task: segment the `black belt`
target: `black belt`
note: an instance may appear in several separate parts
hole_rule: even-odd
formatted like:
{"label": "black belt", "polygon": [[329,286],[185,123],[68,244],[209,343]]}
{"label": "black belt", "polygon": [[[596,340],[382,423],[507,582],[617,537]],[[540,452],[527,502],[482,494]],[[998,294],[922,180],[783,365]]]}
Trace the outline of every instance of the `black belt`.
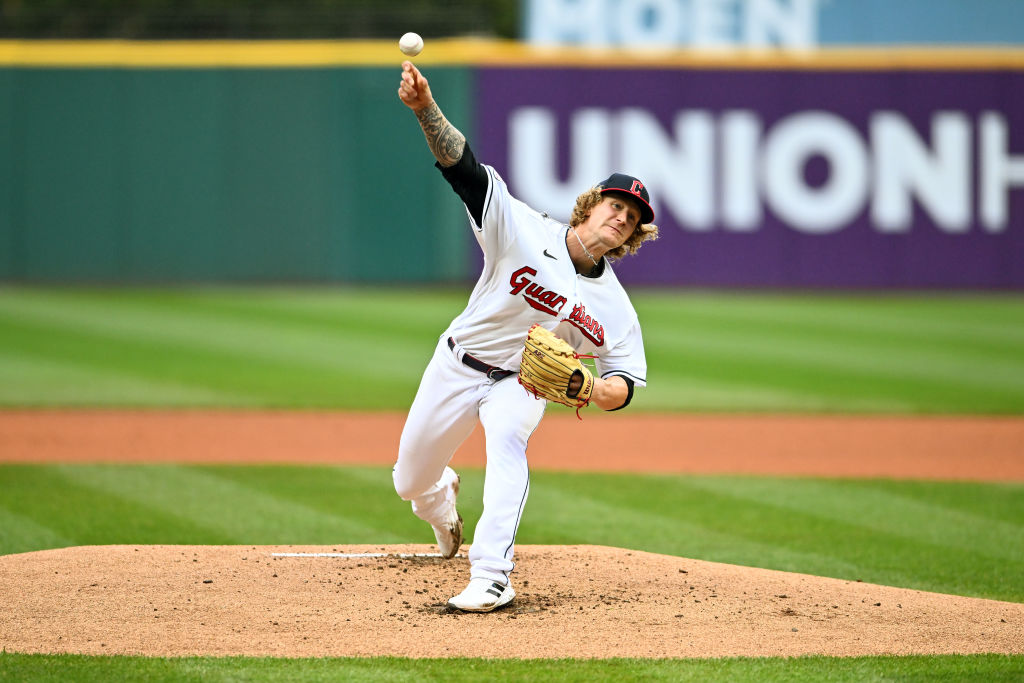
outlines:
{"label": "black belt", "polygon": [[[493,366],[487,364],[474,357],[469,354],[464,352],[462,358],[462,363],[475,370],[484,374],[490,379],[496,381],[503,379],[516,373],[514,371],[506,370]],[[449,337],[447,341],[449,348],[454,350],[455,344],[453,337]]]}

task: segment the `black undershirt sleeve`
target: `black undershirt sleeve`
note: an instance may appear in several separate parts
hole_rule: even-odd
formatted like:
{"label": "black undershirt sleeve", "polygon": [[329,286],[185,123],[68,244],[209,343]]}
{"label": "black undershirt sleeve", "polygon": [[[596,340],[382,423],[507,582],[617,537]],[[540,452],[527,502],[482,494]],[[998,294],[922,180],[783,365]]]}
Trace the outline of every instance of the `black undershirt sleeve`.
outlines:
{"label": "black undershirt sleeve", "polygon": [[606,412],[609,412],[622,409],[629,405],[634,393],[634,382],[630,378],[620,375],[612,375],[621,377],[626,382],[628,391],[627,396],[623,404]]}
{"label": "black undershirt sleeve", "polygon": [[482,217],[488,186],[488,178],[486,170],[476,159],[467,141],[461,159],[454,165],[450,167],[443,167],[436,161],[435,165],[465,204],[477,226],[482,226]]}

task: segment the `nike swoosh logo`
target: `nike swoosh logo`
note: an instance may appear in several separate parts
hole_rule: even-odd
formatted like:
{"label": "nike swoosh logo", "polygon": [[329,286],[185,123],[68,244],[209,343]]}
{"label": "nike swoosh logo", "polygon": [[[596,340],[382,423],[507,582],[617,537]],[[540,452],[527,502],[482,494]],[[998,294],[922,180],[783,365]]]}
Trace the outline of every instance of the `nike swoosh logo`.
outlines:
{"label": "nike swoosh logo", "polygon": [[543,253],[546,257],[556,260],[558,258],[552,255],[545,249],[544,248]]}

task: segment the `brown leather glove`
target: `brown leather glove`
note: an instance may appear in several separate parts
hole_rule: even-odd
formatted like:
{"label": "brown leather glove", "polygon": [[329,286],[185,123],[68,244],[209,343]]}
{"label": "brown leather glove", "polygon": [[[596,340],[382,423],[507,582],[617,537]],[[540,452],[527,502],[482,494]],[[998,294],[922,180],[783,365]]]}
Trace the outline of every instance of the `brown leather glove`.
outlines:
{"label": "brown leather glove", "polygon": [[595,382],[593,374],[581,361],[581,357],[571,345],[539,324],[534,324],[528,332],[518,378],[521,385],[534,396],[579,409],[589,404]]}

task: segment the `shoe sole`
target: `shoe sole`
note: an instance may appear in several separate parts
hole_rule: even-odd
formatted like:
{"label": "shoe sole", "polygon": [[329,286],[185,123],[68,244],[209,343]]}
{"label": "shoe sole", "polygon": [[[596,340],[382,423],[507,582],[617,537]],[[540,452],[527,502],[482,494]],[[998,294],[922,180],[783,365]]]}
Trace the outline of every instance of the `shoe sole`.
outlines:
{"label": "shoe sole", "polygon": [[455,539],[453,543],[453,548],[447,553],[442,553],[442,559],[451,559],[455,557],[460,549],[462,544],[463,518],[459,513],[456,525],[452,532]]}
{"label": "shoe sole", "polygon": [[[442,553],[442,559],[452,559],[458,552],[462,545],[463,525],[463,518],[457,511],[457,522],[454,529],[452,529],[452,534],[455,539],[452,550],[448,553]],[[458,476],[453,488],[454,492],[457,498],[462,477]]]}

